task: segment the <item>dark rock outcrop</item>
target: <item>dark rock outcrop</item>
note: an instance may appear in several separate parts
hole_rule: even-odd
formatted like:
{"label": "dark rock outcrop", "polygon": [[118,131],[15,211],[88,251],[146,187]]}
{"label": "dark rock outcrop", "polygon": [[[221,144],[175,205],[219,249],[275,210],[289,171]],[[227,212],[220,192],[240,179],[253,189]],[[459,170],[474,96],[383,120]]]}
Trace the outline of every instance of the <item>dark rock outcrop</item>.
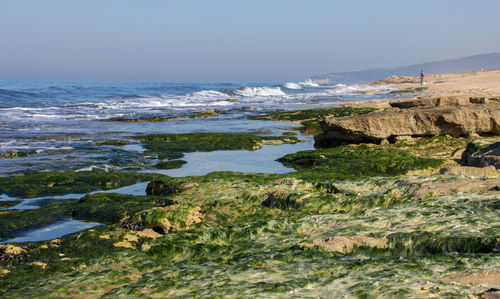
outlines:
{"label": "dark rock outcrop", "polygon": [[170,178],[166,178],[162,179],[156,179],[152,181],[147,185],[146,192],[147,195],[164,196],[177,193],[182,191],[182,187],[180,183],[175,180],[171,180]]}
{"label": "dark rock outcrop", "polygon": [[500,169],[500,142],[485,143],[478,140],[473,142],[468,145],[467,149],[463,152],[462,157],[462,164],[470,166],[481,167],[493,166],[497,169]]}

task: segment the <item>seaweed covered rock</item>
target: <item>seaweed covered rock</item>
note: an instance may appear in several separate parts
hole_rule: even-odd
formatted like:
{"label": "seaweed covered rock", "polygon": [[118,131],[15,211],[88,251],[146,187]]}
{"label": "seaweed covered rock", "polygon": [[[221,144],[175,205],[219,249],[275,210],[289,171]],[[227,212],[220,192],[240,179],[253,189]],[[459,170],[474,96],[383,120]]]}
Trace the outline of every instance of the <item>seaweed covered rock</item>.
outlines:
{"label": "seaweed covered rock", "polygon": [[84,196],[76,203],[72,205],[72,215],[77,219],[84,220],[88,220],[117,223],[132,215],[136,212],[153,207],[158,206],[156,202],[158,198],[143,196],[136,196],[124,194],[112,193],[95,193]]}
{"label": "seaweed covered rock", "polygon": [[364,236],[337,236],[339,237],[326,238],[322,239],[314,240],[312,244],[301,244],[301,247],[306,248],[317,248],[321,250],[326,251],[344,253],[350,253],[354,251],[357,247],[363,247],[378,248],[383,249],[387,248],[388,240],[385,238],[376,238]]}
{"label": "seaweed covered rock", "polygon": [[177,178],[167,177],[156,179],[150,182],[147,186],[146,190],[146,194],[149,195],[164,196],[177,193],[182,192],[185,181],[181,179]]}
{"label": "seaweed covered rock", "polygon": [[373,146],[365,145],[356,146],[351,145],[327,149],[303,151],[296,153],[287,155],[277,160],[288,167],[292,167],[300,171],[294,174],[295,178],[308,179],[326,179],[330,180],[339,179],[350,179],[359,177],[376,176],[382,175],[391,176],[406,174],[408,171],[421,169],[434,168],[438,167],[443,163],[442,159],[423,158],[415,156],[404,150],[388,149],[378,148]]}
{"label": "seaweed covered rock", "polygon": [[486,104],[455,106],[423,107],[407,109],[395,109],[367,114],[341,118],[330,117],[321,123],[324,133],[315,137],[315,147],[329,147],[353,143],[379,143],[385,140],[393,142],[402,137],[415,137],[445,135],[457,137],[480,135],[500,135],[500,104]]}
{"label": "seaweed covered rock", "polygon": [[271,192],[261,204],[263,206],[270,208],[279,208],[285,210],[293,209],[297,209],[300,207],[300,203],[298,203],[294,197],[294,194],[288,194],[281,196]]}
{"label": "seaweed covered rock", "polygon": [[149,153],[158,155],[161,159],[166,158],[173,159],[172,154],[178,154],[177,158],[181,157],[182,153],[193,152],[207,152],[219,150],[258,150],[262,148],[263,144],[284,144],[282,143],[293,144],[299,142],[299,138],[292,136],[260,136],[242,133],[188,133],[184,134],[154,134],[132,137],[141,141]]}
{"label": "seaweed covered rock", "polygon": [[84,193],[99,190],[108,190],[134,184],[142,181],[146,181],[159,176],[156,174],[125,172],[110,172],[100,169],[94,168],[90,171],[68,172],[46,172],[28,173],[18,176],[3,177],[0,181],[0,194],[3,193],[13,197],[21,197],[25,198],[52,195],[61,195],[75,193]]}
{"label": "seaweed covered rock", "polygon": [[200,207],[187,208],[185,207],[179,207],[178,209],[156,208],[141,211],[135,214],[132,219],[133,221],[142,223],[146,227],[152,228],[155,232],[163,234],[174,231],[185,230],[192,228],[196,224],[200,223],[204,217],[203,212]]}
{"label": "seaweed covered rock", "polygon": [[162,161],[158,163],[157,163],[155,167],[158,169],[172,169],[181,168],[184,164],[188,163],[186,161],[182,160],[170,160],[166,161]]}
{"label": "seaweed covered rock", "polygon": [[462,155],[462,163],[465,165],[480,167],[484,167],[493,166],[497,169],[500,169],[500,141],[477,140],[468,144],[466,149]]}
{"label": "seaweed covered rock", "polygon": [[69,205],[59,204],[52,204],[45,207],[37,209],[21,210],[8,210],[0,211],[0,239],[10,238],[15,237],[17,233],[24,231],[41,227],[69,217],[71,213]]}
{"label": "seaweed covered rock", "polygon": [[389,247],[395,254],[402,255],[440,254],[449,252],[468,253],[488,253],[493,252],[499,235],[475,234],[471,233],[460,235],[449,235],[448,233],[419,231],[420,232],[400,233],[395,233],[387,236]]}

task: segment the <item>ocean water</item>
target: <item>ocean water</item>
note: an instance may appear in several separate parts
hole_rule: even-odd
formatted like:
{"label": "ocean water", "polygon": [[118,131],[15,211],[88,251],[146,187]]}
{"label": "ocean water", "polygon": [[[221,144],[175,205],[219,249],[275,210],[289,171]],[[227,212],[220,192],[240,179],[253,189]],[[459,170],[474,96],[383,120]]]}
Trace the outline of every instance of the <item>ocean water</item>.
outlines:
{"label": "ocean water", "polygon": [[[188,162],[182,168],[166,170],[153,169],[157,158],[142,154],[145,150],[138,141],[124,146],[98,145],[98,142],[109,139],[126,139],[130,136],[154,133],[225,132],[257,133],[267,135],[280,135],[298,125],[294,123],[257,120],[250,120],[247,116],[278,111],[332,106],[350,101],[375,99],[388,96],[389,88],[358,85],[321,85],[307,80],[303,82],[289,82],[281,84],[238,84],[228,83],[206,84],[69,82],[0,81],[0,153],[17,152],[29,152],[30,156],[22,158],[0,159],[0,177],[31,171],[84,171],[97,167],[115,170],[153,172],[174,176],[203,175],[216,170],[269,173],[285,173],[295,171],[274,160],[284,155],[313,148],[313,136],[298,136],[305,142],[277,146],[265,145],[260,151],[220,151],[187,153],[183,159]],[[43,227],[20,233],[8,242],[21,242],[52,239],[97,225],[97,223],[84,223],[69,218]],[[178,119],[161,122],[117,122],[108,120],[116,118],[141,118],[155,116],[183,116],[214,109],[223,112],[212,118]],[[0,200],[18,200],[21,204],[7,209],[38,209],[41,201],[48,198],[62,200],[81,197],[86,194],[71,194],[27,199],[12,198],[0,193]],[[113,190],[105,191],[144,196],[148,181]]]}
{"label": "ocean water", "polygon": [[[144,170],[153,162],[138,158],[137,152],[142,150],[140,144],[133,144],[123,147],[96,147],[96,142],[108,139],[118,139],[133,135],[155,133],[220,132],[252,132],[270,128],[272,134],[280,134],[290,130],[291,124],[267,121],[250,121],[247,116],[279,110],[289,110],[331,106],[350,101],[386,97],[389,88],[377,87],[378,92],[371,93],[375,88],[371,86],[355,85],[323,85],[307,80],[303,82],[289,82],[281,84],[251,84],[217,83],[212,84],[143,82],[136,83],[26,81],[0,81],[0,153],[24,151],[37,154],[21,159],[0,159],[0,176],[25,171],[60,170],[75,170],[93,166],[132,170]],[[209,119],[181,119],[162,122],[114,122],[109,120],[115,118],[139,118],[155,116],[181,116],[214,109],[226,112]],[[118,154],[120,163],[115,161]]]}

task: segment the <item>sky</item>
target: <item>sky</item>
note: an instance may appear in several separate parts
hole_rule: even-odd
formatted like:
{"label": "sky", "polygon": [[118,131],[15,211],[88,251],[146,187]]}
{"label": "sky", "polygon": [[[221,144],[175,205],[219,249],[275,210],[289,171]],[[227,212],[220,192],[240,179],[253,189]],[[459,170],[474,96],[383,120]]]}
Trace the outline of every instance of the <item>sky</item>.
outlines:
{"label": "sky", "polygon": [[319,1],[271,0],[264,1],[209,0],[134,0],[0,0],[0,80],[48,80],[202,82],[274,82],[297,81],[322,73],[398,66],[500,51],[500,0],[422,0],[418,1],[380,0]]}

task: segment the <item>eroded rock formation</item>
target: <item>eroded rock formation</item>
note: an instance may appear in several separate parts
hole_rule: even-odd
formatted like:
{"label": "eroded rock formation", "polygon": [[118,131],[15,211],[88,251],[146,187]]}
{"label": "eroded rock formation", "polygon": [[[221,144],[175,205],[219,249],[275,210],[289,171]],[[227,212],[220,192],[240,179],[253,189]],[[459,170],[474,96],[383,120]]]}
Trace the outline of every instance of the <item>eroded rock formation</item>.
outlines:
{"label": "eroded rock formation", "polygon": [[316,147],[329,147],[353,143],[379,143],[385,140],[392,142],[404,138],[443,135],[449,135],[454,137],[484,135],[500,135],[500,105],[495,97],[491,99],[485,98],[451,97],[445,98],[426,98],[402,102],[392,103],[395,108],[363,115],[339,118],[328,117],[321,124],[324,134],[315,136]]}

